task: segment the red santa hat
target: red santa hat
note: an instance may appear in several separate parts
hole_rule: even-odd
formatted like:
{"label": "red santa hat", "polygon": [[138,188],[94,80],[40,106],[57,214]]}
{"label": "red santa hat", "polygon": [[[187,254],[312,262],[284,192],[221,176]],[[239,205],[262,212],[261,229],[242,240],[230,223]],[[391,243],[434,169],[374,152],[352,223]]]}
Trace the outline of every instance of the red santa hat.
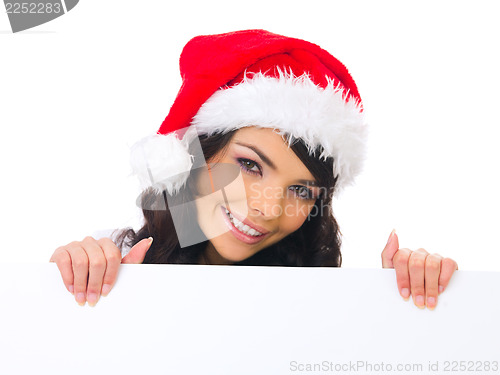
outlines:
{"label": "red santa hat", "polygon": [[[193,164],[193,159],[188,150],[189,142],[198,134],[209,134],[222,133],[248,126],[272,128],[289,137],[290,142],[297,138],[302,139],[311,153],[319,148],[321,158],[334,157],[333,175],[338,177],[336,192],[353,183],[355,177],[361,170],[365,155],[367,130],[364,119],[361,101],[356,85],[345,66],[329,53],[318,46],[303,40],[282,36],[263,30],[245,30],[223,34],[198,36],[189,41],[183,49],[180,59],[182,86],[168,114],[156,134],[145,138],[133,146],[131,159],[133,170],[138,176],[144,188],[151,186],[158,192],[165,190],[174,195],[185,183]],[[194,127],[197,132],[190,132]]]}

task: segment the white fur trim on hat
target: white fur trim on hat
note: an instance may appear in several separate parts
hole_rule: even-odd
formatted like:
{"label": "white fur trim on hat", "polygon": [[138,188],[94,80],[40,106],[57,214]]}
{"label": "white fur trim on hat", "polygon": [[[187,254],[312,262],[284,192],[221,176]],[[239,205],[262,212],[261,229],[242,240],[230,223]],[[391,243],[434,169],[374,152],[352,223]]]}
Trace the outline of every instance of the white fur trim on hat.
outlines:
{"label": "white fur trim on hat", "polygon": [[203,104],[194,118],[181,141],[175,133],[149,136],[136,143],[132,148],[131,161],[133,172],[137,174],[143,188],[152,186],[157,193],[161,193],[165,188],[169,194],[175,194],[184,186],[193,165],[193,156],[188,153],[189,142],[197,135],[223,133],[249,126],[256,126],[276,129],[279,133],[287,135],[290,143],[297,139],[302,139],[310,152],[319,148],[321,158],[334,157],[333,174],[338,177],[335,193],[337,195],[347,186],[353,184],[355,177],[361,172],[366,153],[367,128],[359,103],[330,80],[326,88],[318,87],[306,74],[296,77],[289,73],[280,72],[279,78],[269,77],[261,73],[254,74],[251,78],[245,77],[242,82],[229,88],[219,89]]}
{"label": "white fur trim on hat", "polygon": [[321,158],[334,157],[334,176],[338,176],[336,192],[353,183],[355,176],[361,172],[366,152],[367,127],[359,103],[330,80],[325,89],[318,86],[305,74],[295,78],[292,74],[281,72],[279,78],[269,77],[261,73],[254,74],[251,78],[246,77],[241,83],[229,88],[220,89],[204,103],[192,121],[199,134],[207,134],[222,133],[248,126],[257,126],[275,129],[289,136],[290,142],[295,138],[301,138],[311,152],[320,146]]}

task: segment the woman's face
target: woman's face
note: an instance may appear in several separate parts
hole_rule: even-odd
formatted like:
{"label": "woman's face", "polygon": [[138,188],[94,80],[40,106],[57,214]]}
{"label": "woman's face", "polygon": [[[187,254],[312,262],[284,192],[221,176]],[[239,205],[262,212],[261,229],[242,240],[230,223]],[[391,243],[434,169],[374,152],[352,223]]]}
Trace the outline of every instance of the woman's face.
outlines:
{"label": "woman's face", "polygon": [[[309,214],[320,192],[320,188],[312,174],[289,147],[283,138],[272,129],[253,127],[247,127],[236,131],[224,153],[220,152],[207,162],[210,167],[198,181],[198,189],[205,192],[203,198],[196,200],[199,226],[210,241],[205,254],[210,263],[221,264],[241,261],[278,242],[302,226]],[[219,185],[225,187],[223,192],[214,190],[213,179],[219,179],[224,166],[240,173],[233,183]],[[205,181],[210,181],[213,194],[206,194],[209,184]]]}

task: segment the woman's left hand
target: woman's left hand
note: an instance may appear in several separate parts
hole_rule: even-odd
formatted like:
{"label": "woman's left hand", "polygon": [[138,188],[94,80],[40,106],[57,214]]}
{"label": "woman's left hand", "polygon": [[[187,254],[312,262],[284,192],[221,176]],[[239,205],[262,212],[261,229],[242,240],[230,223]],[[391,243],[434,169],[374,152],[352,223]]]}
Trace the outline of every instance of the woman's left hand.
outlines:
{"label": "woman's left hand", "polygon": [[454,271],[458,269],[457,263],[453,259],[445,258],[438,254],[429,254],[425,249],[419,249],[414,251],[404,248],[399,250],[399,242],[395,231],[393,231],[381,255],[383,268],[395,268],[398,287],[401,296],[407,301],[412,294],[413,301],[417,307],[422,308],[426,306],[430,309],[434,309],[437,303],[437,296],[444,291],[450,280]]}

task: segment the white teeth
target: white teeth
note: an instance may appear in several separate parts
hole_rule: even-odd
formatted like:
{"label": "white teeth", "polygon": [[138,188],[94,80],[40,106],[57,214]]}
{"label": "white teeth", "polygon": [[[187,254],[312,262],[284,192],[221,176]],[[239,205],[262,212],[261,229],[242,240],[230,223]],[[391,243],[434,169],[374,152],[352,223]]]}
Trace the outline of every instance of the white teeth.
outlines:
{"label": "white teeth", "polygon": [[230,220],[237,229],[246,234],[252,236],[258,236],[262,235],[262,233],[255,230],[247,225],[245,225],[240,221],[237,219],[226,209],[226,213],[228,216]]}
{"label": "white teeth", "polygon": [[233,222],[235,226],[239,229],[242,229],[243,227],[243,223],[237,219],[233,217],[232,220],[233,218]]}

